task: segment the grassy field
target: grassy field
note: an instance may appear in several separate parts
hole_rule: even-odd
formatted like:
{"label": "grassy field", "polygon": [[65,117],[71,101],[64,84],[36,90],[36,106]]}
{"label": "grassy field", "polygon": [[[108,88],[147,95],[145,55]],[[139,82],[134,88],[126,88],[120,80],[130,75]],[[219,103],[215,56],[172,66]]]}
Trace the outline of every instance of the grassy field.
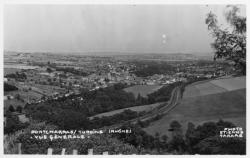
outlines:
{"label": "grassy field", "polygon": [[138,85],[130,87],[123,89],[127,92],[132,92],[136,98],[138,95],[139,94],[144,97],[147,97],[147,94],[154,93],[152,92],[156,91],[162,87],[161,85]]}
{"label": "grassy field", "polygon": [[184,98],[194,97],[206,95],[217,93],[219,93],[226,92],[227,90],[218,86],[215,85],[210,82],[205,82],[207,83],[199,84],[195,85],[186,87],[185,90],[184,94]]}
{"label": "grassy field", "polygon": [[37,66],[33,66],[22,64],[4,64],[4,68],[8,68],[21,69],[35,69],[40,67]]}
{"label": "grassy field", "polygon": [[21,71],[21,69],[13,68],[4,68],[4,75],[15,73]]}
{"label": "grassy field", "polygon": [[246,127],[246,98],[245,77],[237,77],[234,78],[214,80],[197,84],[192,84],[186,87],[183,98],[179,103],[170,113],[166,115],[161,119],[157,121],[152,123],[149,127],[145,128],[145,131],[153,135],[157,132],[171,136],[168,131],[170,123],[174,120],[178,121],[182,124],[184,132],[186,130],[188,122],[191,122],[197,125],[210,121],[214,121],[216,122],[221,119],[232,122],[236,125],[242,127],[245,131]]}
{"label": "grassy field", "polygon": [[220,80],[214,80],[210,82],[215,85],[216,85],[225,89],[229,91],[233,90],[242,89],[240,88],[245,88],[246,86],[246,77],[237,77],[233,78]]}
{"label": "grassy field", "polygon": [[157,132],[161,134],[165,134],[169,135],[171,133],[168,133],[169,125],[174,119],[178,121],[182,124],[184,132],[189,121],[197,125],[205,122],[212,121],[217,121],[220,119],[227,120],[232,122],[239,126],[243,127],[245,130],[246,124],[246,89],[238,90],[227,92],[196,97],[192,97],[183,99],[180,104],[175,107],[170,113],[158,121],[155,122],[144,130],[153,135]]}
{"label": "grassy field", "polygon": [[47,95],[48,96],[54,95],[52,94],[55,92],[65,92],[65,89],[58,87],[59,86],[44,85],[34,84],[36,85],[32,85],[32,90],[33,90],[38,93]]}
{"label": "grassy field", "polygon": [[198,84],[195,83],[190,85],[185,88],[184,97],[185,98],[201,96],[206,95],[218,93],[221,93],[234,90],[242,89],[246,87],[246,77],[236,77],[234,78],[230,78],[213,80],[211,81],[205,82]]}
{"label": "grassy field", "polygon": [[115,114],[117,114],[123,112],[125,110],[129,109],[133,111],[140,112],[145,111],[149,111],[155,108],[161,104],[163,103],[154,103],[156,104],[152,104],[146,105],[138,106],[127,108],[125,108],[117,110],[112,111],[99,114],[89,118],[91,119],[95,117],[111,116]]}

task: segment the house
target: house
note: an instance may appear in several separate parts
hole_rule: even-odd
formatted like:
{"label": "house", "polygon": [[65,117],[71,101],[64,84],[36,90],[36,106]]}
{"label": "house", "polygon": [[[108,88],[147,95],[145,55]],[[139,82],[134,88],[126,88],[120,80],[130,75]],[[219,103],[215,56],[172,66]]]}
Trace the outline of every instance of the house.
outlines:
{"label": "house", "polygon": [[14,99],[14,96],[10,95],[6,95],[5,97],[4,95],[4,100],[9,100]]}
{"label": "house", "polygon": [[16,112],[12,112],[11,115],[13,116],[17,116],[18,120],[22,123],[25,123],[30,121],[28,117],[25,117],[27,116],[23,113]]}

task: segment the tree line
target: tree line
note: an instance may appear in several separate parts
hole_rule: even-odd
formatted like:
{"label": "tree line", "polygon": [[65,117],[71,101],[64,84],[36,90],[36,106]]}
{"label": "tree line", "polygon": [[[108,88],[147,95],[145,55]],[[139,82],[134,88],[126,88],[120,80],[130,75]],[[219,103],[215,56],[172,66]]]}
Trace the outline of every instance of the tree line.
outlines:
{"label": "tree line", "polygon": [[160,135],[157,131],[154,136],[147,134],[143,129],[139,123],[134,125],[129,123],[122,126],[122,129],[130,129],[133,131],[132,134],[113,134],[113,136],[124,142],[132,145],[136,147],[140,153],[157,154],[196,154],[213,155],[215,154],[242,155],[246,154],[246,138],[230,137],[220,137],[220,131],[224,130],[224,128],[232,128],[236,127],[233,123],[226,121],[220,120],[217,122],[206,122],[200,125],[196,126],[192,123],[188,123],[188,127],[185,133],[184,132],[181,124],[175,120],[170,123],[168,131],[170,134],[171,132],[170,136],[164,135]]}

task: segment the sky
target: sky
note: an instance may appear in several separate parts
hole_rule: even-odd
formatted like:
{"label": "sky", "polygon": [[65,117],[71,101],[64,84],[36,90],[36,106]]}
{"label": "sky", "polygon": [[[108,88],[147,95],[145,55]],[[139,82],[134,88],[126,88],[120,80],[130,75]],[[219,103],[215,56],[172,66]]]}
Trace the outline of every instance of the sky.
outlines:
{"label": "sky", "polygon": [[[148,53],[159,53],[163,54],[172,53],[181,53],[204,54],[213,52],[210,45],[213,41],[205,23],[206,14],[212,11],[217,15],[220,24],[227,25],[224,16],[226,5],[51,5],[23,4],[21,5],[5,5],[4,10],[4,50],[8,51],[33,52],[42,52],[71,53],[75,52],[85,54],[101,53],[105,54]],[[243,16],[245,13],[244,5],[241,9]]]}

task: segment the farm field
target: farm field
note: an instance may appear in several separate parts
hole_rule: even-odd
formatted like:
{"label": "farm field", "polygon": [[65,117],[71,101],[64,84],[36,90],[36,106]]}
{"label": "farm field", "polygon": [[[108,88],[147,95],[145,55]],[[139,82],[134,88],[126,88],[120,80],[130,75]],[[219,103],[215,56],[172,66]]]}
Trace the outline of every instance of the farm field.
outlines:
{"label": "farm field", "polygon": [[234,78],[228,79],[218,80],[214,80],[210,82],[215,85],[216,85],[225,89],[229,91],[233,90],[242,89],[240,88],[245,88],[246,86],[246,77],[236,77]]}
{"label": "farm field", "polygon": [[[205,122],[212,121],[216,122],[220,120],[220,119],[231,122],[240,127],[243,127],[245,134],[246,124],[246,88],[242,88],[245,82],[245,78],[243,77],[241,78],[236,78],[215,80],[199,84],[193,84],[187,87],[186,88],[182,100],[180,100],[178,105],[168,114],[164,116],[159,120],[153,123],[148,127],[144,129],[147,133],[154,135],[157,132],[171,136],[171,133],[168,132],[169,124],[174,120],[176,120],[182,124],[183,130],[185,133],[187,126],[188,122],[193,122],[196,126]],[[241,83],[234,84],[236,81]],[[214,82],[218,85],[212,84]],[[229,82],[232,81],[232,84]],[[225,86],[228,84],[228,87]],[[230,90],[235,89],[237,90]]]}
{"label": "farm field", "polygon": [[33,86],[32,84],[32,90],[38,93],[43,94],[48,96],[52,96],[54,92],[65,92],[65,89],[61,88],[57,86],[45,85],[34,84]]}
{"label": "farm field", "polygon": [[218,86],[215,85],[209,82],[207,82],[205,83],[196,85],[187,87],[186,89],[185,87],[184,98],[185,98],[201,96],[206,95],[217,93],[219,93],[226,92],[227,90]]}
{"label": "farm field", "polygon": [[40,67],[37,66],[33,66],[21,64],[4,64],[4,68],[8,68],[19,69],[35,69]]}
{"label": "farm field", "polygon": [[4,68],[4,75],[15,73],[21,71],[21,69],[13,68]]}
{"label": "farm field", "polygon": [[138,106],[126,108],[121,109],[108,112],[102,113],[88,118],[93,119],[95,117],[111,116],[115,114],[118,114],[124,111],[125,110],[129,109],[133,111],[140,112],[145,111],[149,111],[153,109],[162,104],[163,103],[154,103],[156,104],[152,104],[146,105]]}
{"label": "farm field", "polygon": [[236,78],[231,78],[212,80],[213,81],[204,82],[197,84],[195,83],[190,85],[185,88],[184,97],[185,98],[201,96],[206,95],[218,93],[221,93],[234,90],[241,89],[246,87],[246,78],[244,77],[234,77]]}
{"label": "farm field", "polygon": [[138,85],[130,87],[123,89],[127,92],[130,92],[134,94],[135,97],[139,96],[137,95],[139,94],[144,97],[147,97],[147,95],[154,92],[155,91],[156,91],[162,87],[161,85]]}

